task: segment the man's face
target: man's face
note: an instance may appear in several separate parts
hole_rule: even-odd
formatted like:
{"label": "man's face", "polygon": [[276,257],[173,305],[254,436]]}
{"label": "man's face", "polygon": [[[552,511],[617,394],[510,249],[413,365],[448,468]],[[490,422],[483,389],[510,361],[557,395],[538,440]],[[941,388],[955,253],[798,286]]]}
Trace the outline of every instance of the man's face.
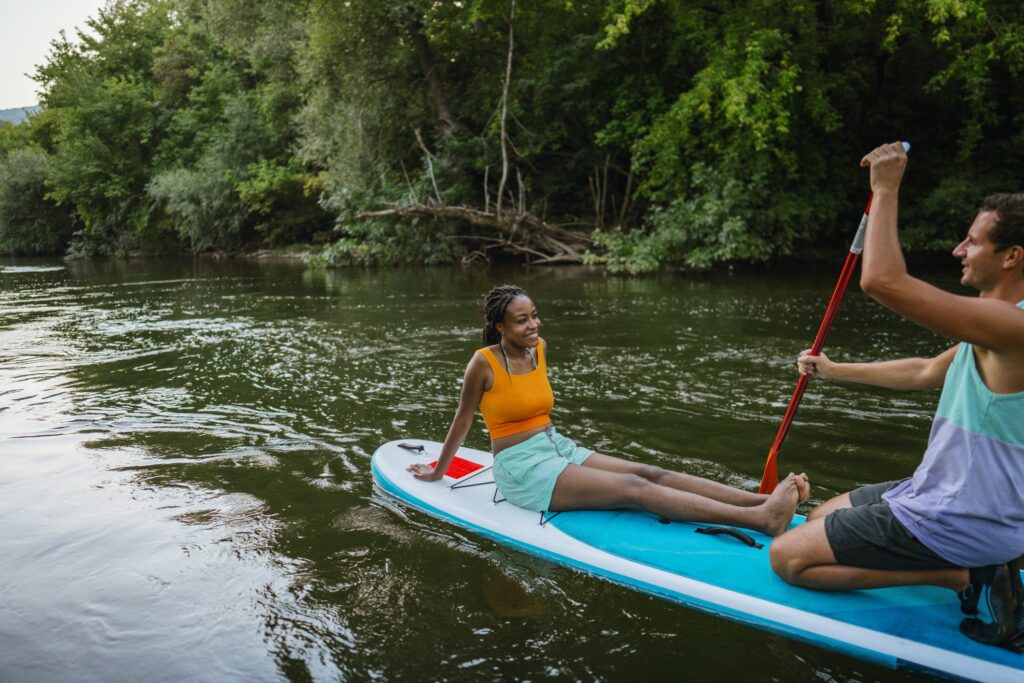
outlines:
{"label": "man's face", "polygon": [[972,287],[980,291],[987,291],[997,283],[1003,256],[995,251],[995,246],[989,237],[997,218],[996,212],[992,211],[979,212],[971,226],[965,239],[953,249],[952,255],[962,262],[962,275],[961,284]]}

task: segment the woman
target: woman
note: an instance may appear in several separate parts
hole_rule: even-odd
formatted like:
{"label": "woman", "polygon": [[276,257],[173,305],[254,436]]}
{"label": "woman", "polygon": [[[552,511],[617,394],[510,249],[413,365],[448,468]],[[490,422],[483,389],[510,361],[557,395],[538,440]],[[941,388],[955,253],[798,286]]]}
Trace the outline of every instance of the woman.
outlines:
{"label": "woman", "polygon": [[806,499],[810,491],[806,476],[790,474],[771,495],[753,493],[697,477],[598,453],[578,446],[555,430],[549,416],[555,400],[546,373],[546,343],[538,336],[541,324],[535,306],[524,290],[512,284],[492,288],[485,300],[484,342],[487,346],[475,352],[466,370],[458,408],[435,467],[420,463],[407,468],[418,480],[439,481],[471,427],[478,406],[490,433],[494,464],[494,479],[500,493],[513,504],[537,511],[557,511],[587,509],[641,509],[669,519],[743,526],[775,537],[786,530],[799,500]]}

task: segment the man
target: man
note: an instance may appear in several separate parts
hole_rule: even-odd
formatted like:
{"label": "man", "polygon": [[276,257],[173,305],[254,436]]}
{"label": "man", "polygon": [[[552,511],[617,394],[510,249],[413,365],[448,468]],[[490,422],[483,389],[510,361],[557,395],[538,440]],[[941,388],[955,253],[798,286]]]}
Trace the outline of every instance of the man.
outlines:
{"label": "man", "polygon": [[943,389],[927,449],[912,479],[864,487],[826,501],[808,515],[807,522],[776,539],[771,546],[771,567],[788,583],[821,590],[846,590],[924,584],[958,590],[965,615],[977,614],[978,595],[988,587],[994,623],[965,618],[960,630],[979,641],[1024,651],[1024,591],[1019,578],[1020,557],[1024,554],[1024,194],[990,196],[983,201],[965,239],[952,252],[962,263],[962,283],[980,291],[979,297],[956,296],[909,275],[900,250],[897,227],[898,190],[908,160],[901,143],[880,146],[862,159],[861,167],[869,167],[874,200],[866,234],[860,287],[878,302],[910,320],[960,343],[932,359],[906,359],[875,363],[834,363],[824,355],[799,357],[800,372],[895,389]]}

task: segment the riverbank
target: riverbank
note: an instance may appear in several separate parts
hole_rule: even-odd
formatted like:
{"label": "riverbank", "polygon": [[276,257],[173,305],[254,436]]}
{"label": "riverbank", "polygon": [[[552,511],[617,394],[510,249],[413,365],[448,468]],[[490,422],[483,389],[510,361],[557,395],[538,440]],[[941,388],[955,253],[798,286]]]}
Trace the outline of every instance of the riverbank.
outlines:
{"label": "riverbank", "polygon": [[[393,268],[433,266],[446,267],[459,264],[478,267],[497,266],[532,266],[526,259],[508,256],[490,261],[474,258],[465,258],[452,263],[375,263],[325,258],[323,253],[331,244],[295,244],[279,248],[242,250],[214,250],[201,252],[167,251],[158,252],[132,251],[117,255],[88,257],[80,256],[28,256],[0,255],[0,261],[17,262],[36,260],[43,262],[60,261],[72,262],[81,261],[168,259],[196,258],[217,261],[277,261],[285,263],[300,263],[317,268],[382,267]],[[846,252],[840,248],[810,247],[795,249],[793,254],[763,262],[727,262],[700,268],[677,265],[665,265],[645,274],[681,272],[741,272],[760,273],[793,267],[827,268],[840,266]],[[910,252],[904,255],[909,267],[940,271],[952,263],[950,253],[943,250]],[[613,273],[602,263],[596,262],[587,266],[601,272],[623,276],[636,276],[644,273]],[[579,267],[583,264],[557,263],[544,263],[545,268]],[[950,240],[950,252],[956,242]]]}

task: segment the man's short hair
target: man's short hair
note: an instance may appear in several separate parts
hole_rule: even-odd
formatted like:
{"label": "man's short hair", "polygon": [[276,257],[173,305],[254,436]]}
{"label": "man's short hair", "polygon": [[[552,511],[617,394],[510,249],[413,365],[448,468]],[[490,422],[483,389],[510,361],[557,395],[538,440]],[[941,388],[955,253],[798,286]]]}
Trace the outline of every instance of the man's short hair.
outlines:
{"label": "man's short hair", "polygon": [[1024,246],[1024,193],[1014,194],[994,194],[983,199],[979,207],[979,212],[996,212],[996,218],[989,236],[995,247],[997,252],[1015,245]]}

